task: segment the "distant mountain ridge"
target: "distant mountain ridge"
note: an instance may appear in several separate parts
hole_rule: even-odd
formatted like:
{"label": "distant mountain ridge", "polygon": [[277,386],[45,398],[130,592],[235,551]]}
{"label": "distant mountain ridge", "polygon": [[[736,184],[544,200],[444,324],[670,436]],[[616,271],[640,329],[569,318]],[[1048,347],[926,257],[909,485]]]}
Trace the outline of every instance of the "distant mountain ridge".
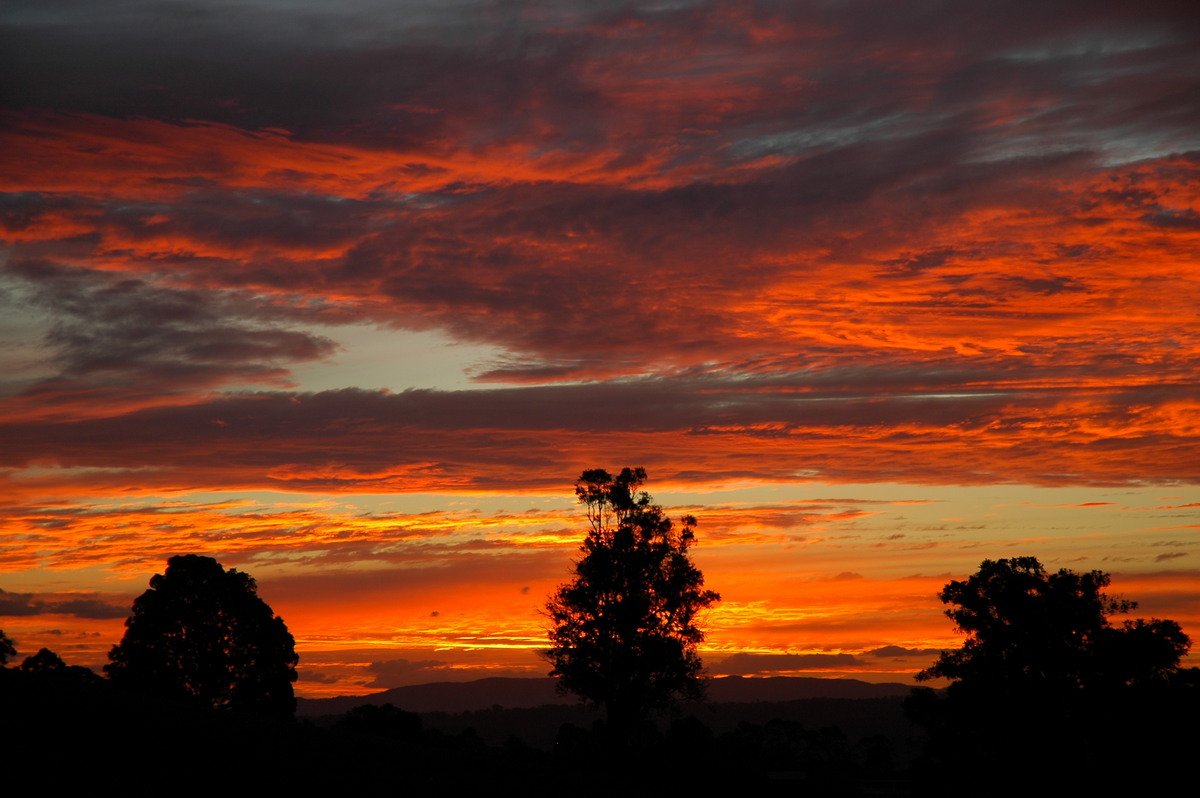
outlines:
{"label": "distant mountain ridge", "polygon": [[[341,714],[357,706],[391,704],[406,711],[455,713],[488,709],[497,705],[506,708],[531,708],[551,704],[576,704],[576,698],[559,694],[556,689],[557,680],[549,678],[515,678],[494,677],[466,682],[443,682],[401,687],[362,696],[347,696],[323,699],[298,698],[297,714],[306,717]],[[870,683],[852,679],[826,679],[810,677],[778,677],[748,678],[737,675],[713,678],[709,684],[708,701],[715,703],[745,703],[790,701],[817,698],[878,698],[909,695],[913,687],[898,683]]]}

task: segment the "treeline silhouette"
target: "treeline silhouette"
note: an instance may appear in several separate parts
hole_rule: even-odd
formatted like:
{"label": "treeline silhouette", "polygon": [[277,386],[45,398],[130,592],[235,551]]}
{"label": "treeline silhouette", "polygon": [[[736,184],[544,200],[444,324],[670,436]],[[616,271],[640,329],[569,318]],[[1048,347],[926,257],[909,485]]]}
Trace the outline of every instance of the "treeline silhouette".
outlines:
{"label": "treeline silhouette", "polygon": [[[107,679],[44,648],[15,665],[18,645],[0,631],[0,703],[9,769],[38,771],[49,789],[94,788],[119,779],[124,794],[150,793],[175,783],[183,794],[291,790],[458,796],[511,787],[527,795],[797,794],[838,796],[875,795],[1143,794],[1172,782],[1196,751],[1200,669],[1179,667],[1191,643],[1174,621],[1138,619],[1113,623],[1137,605],[1105,595],[1105,573],[1047,572],[1034,557],[983,562],[978,573],[941,591],[948,615],[966,637],[962,648],[945,653],[918,678],[951,680],[947,689],[916,688],[909,698],[820,700],[733,705],[677,704],[623,731],[621,749],[614,749],[604,715],[578,706],[419,714],[391,705],[364,704],[334,717],[295,719],[291,691],[296,657],[284,625],[255,594],[253,580],[207,558],[180,557],[138,598],[123,641],[111,652]],[[117,676],[135,660],[145,677]]]}
{"label": "treeline silhouette", "polygon": [[[277,792],[429,796],[509,793],[538,796],[581,796],[690,794],[703,795],[750,789],[760,796],[804,785],[812,795],[858,795],[861,785],[903,777],[902,763],[884,734],[866,740],[848,735],[834,725],[804,722],[792,716],[853,714],[854,699],[840,699],[843,710],[827,707],[806,711],[811,702],[746,708],[750,717],[718,732],[711,716],[727,709],[728,721],[742,713],[738,707],[707,709],[703,716],[664,717],[643,722],[638,746],[617,763],[605,758],[607,735],[602,718],[579,707],[559,706],[522,710],[497,708],[473,713],[410,713],[396,707],[364,705],[332,718],[289,720],[255,713],[223,710],[146,695],[90,673],[0,668],[0,693],[3,697],[6,759],[11,773],[33,771],[44,789],[93,791],[118,782],[124,795],[155,794],[167,785],[177,794]],[[866,700],[872,716],[902,722],[900,699]],[[549,746],[526,742],[548,721]],[[577,723],[560,723],[563,711],[576,715]],[[498,737],[498,727],[519,730]]]}

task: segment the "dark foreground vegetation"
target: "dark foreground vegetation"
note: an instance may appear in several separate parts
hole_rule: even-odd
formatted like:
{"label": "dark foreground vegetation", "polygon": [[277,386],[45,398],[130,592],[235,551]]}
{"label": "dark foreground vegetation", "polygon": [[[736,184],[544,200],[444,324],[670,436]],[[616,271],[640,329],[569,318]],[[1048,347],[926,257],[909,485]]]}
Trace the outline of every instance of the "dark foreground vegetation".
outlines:
{"label": "dark foreground vegetation", "polygon": [[[792,796],[919,796],[1043,794],[1144,795],[1169,784],[1195,755],[1197,685],[1164,686],[1156,695],[1139,694],[1136,701],[1110,701],[1066,707],[1044,695],[1008,696],[967,716],[944,715],[931,735],[910,719],[913,701],[905,698],[826,699],[710,705],[643,723],[635,742],[619,752],[611,748],[600,714],[580,705],[488,709],[461,713],[411,713],[389,705],[363,705],[343,714],[292,720],[173,702],[132,693],[81,668],[28,671],[0,668],[0,700],[9,772],[36,773],[39,785],[57,791],[114,787],[125,795],[161,794],[165,785],[180,795],[277,793],[436,796],[503,794],[539,796],[787,795]],[[925,697],[945,702],[944,692]]]}
{"label": "dark foreground vegetation", "polygon": [[[1136,602],[1106,594],[1110,576],[1103,572],[1047,571],[1035,557],[984,560],[978,572],[965,580],[949,582],[940,594],[947,615],[967,638],[959,649],[943,652],[932,666],[917,675],[918,681],[944,677],[952,682],[943,692],[919,687],[905,704],[908,716],[928,731],[927,753],[914,772],[914,780],[933,794],[952,795],[968,784],[972,795],[1010,795],[1016,789],[1055,794],[1144,795],[1174,785],[1177,768],[1193,760],[1200,737],[1195,719],[1200,708],[1200,669],[1180,666],[1192,643],[1176,621],[1152,618],[1120,619],[1137,608]],[[995,776],[1016,770],[1031,778],[1026,788]]]}
{"label": "dark foreground vegetation", "polygon": [[635,747],[613,752],[599,716],[578,705],[417,715],[391,706],[362,706],[341,715],[293,721],[148,698],[81,673],[27,672],[11,668],[0,670],[8,762],[24,772],[37,772],[40,784],[55,791],[112,785],[127,795],[159,793],[166,784],[177,794],[278,792],[437,796],[499,794],[550,796],[757,794],[761,795],[908,795],[907,766],[921,742],[903,716],[902,699],[815,699],[791,702],[711,706],[694,715],[656,719],[643,725]]}

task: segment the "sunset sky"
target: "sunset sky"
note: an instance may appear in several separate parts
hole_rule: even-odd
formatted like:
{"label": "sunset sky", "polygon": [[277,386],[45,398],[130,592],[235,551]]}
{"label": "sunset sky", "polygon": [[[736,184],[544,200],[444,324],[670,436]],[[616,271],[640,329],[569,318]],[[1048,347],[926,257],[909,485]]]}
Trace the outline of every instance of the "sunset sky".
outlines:
{"label": "sunset sky", "polygon": [[7,0],[0,12],[0,624],[24,656],[48,645],[69,663],[101,668],[134,599],[173,554],[202,553],[249,573],[298,641],[301,696],[349,694],[430,681],[545,674],[543,603],[568,570],[586,526],[571,487],[583,469],[644,465],[656,501],[699,520],[694,558],[723,600],[708,616],[703,658],[711,674],[799,674],[904,681],[958,639],[936,593],[989,558],[1034,555],[1050,568],[1110,571],[1113,591],[1200,637],[1200,19],[1192,1],[634,2],[431,0]]}

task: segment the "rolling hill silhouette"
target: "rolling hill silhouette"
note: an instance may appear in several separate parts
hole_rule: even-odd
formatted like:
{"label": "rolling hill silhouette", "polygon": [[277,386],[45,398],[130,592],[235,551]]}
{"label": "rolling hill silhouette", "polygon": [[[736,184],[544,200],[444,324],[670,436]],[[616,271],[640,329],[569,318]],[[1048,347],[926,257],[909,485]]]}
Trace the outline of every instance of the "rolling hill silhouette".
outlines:
{"label": "rolling hill silhouette", "polygon": [[[576,697],[559,694],[556,689],[557,680],[549,678],[512,678],[495,677],[466,682],[442,682],[400,687],[366,695],[318,699],[298,698],[297,715],[311,717],[339,714],[364,704],[381,705],[389,703],[410,712],[463,712],[487,709],[498,705],[505,708],[529,708],[552,704],[577,704]],[[878,698],[907,696],[912,686],[896,683],[874,684],[852,679],[827,679],[808,677],[783,677],[749,678],[738,676],[715,677],[709,684],[708,701],[714,703],[780,702],[820,698]]]}

